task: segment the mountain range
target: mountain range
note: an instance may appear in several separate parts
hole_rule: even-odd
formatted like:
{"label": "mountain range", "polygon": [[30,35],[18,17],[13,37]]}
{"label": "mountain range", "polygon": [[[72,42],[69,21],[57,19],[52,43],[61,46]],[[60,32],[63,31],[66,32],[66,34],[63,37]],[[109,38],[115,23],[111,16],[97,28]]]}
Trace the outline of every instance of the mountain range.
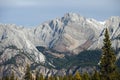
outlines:
{"label": "mountain range", "polygon": [[22,26],[17,26],[14,24],[0,24],[0,76],[10,75],[9,74],[13,71],[21,80],[24,75],[25,69],[26,69],[26,65],[29,64],[34,75],[35,71],[39,71],[39,73],[41,73],[46,76],[53,75],[57,75],[74,74],[75,71],[78,70],[81,72],[85,72],[86,71],[91,72],[95,69],[97,69],[96,65],[97,66],[99,62],[101,51],[101,49],[103,45],[104,32],[105,28],[108,28],[110,37],[112,44],[112,46],[116,54],[118,61],[120,57],[120,17],[118,16],[114,16],[102,22],[96,20],[91,18],[86,18],[75,13],[67,13],[62,17],[47,21],[41,24],[36,27],[31,28],[27,28]]}

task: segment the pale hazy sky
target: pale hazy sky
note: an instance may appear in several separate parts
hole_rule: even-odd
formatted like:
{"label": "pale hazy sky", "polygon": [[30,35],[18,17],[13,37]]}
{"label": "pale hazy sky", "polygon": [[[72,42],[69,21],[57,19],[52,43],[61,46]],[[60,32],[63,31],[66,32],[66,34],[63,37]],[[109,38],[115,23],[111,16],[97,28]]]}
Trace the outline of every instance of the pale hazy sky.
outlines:
{"label": "pale hazy sky", "polygon": [[82,16],[89,18],[93,18],[97,20],[102,21],[109,18],[111,16],[120,16],[120,0],[0,0],[0,23],[8,23],[20,25],[27,26],[35,26],[40,24],[44,22],[52,19],[57,18],[64,16],[65,13],[71,12],[80,14]]}

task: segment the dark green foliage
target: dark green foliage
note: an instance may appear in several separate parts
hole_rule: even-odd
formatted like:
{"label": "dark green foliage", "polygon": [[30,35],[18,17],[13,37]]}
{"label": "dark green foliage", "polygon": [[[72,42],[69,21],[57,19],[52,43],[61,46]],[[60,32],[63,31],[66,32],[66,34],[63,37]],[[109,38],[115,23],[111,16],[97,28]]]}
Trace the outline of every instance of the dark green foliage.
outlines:
{"label": "dark green foliage", "polygon": [[27,63],[26,70],[24,78],[26,80],[32,80],[32,76],[30,71],[30,67]]}
{"label": "dark green foliage", "polygon": [[40,77],[38,72],[36,72],[36,78],[35,76],[36,79],[34,80],[40,80]]}
{"label": "dark green foliage", "polygon": [[72,74],[69,74],[68,76],[68,80],[73,80],[73,78]]}
{"label": "dark green foliage", "polygon": [[97,66],[98,61],[99,62],[101,51],[99,50],[85,50],[87,51],[83,51],[77,55],[70,57],[69,56],[67,57],[68,61],[66,64],[66,67],[73,66],[83,66],[81,67],[88,66]]}
{"label": "dark green foliage", "polygon": [[9,77],[10,76],[6,76],[1,80],[10,80]]}
{"label": "dark green foliage", "polygon": [[1,78],[3,79],[0,79],[1,80],[15,80],[16,75],[15,77],[14,72],[12,72],[12,74],[8,76],[9,75],[7,75],[3,77]]}
{"label": "dark green foliage", "polygon": [[13,64],[13,65],[17,66],[16,60],[17,62],[16,58],[17,60],[17,57],[22,57],[24,55],[22,54],[18,54],[16,55],[13,57],[12,57],[6,61],[1,65],[4,65],[5,66],[9,64]]}
{"label": "dark green foliage", "polygon": [[0,57],[2,55],[4,51],[0,51]]}
{"label": "dark green foliage", "polygon": [[120,58],[119,58],[116,63],[119,69],[119,73],[120,71]]}
{"label": "dark green foliage", "polygon": [[40,80],[44,80],[44,78],[42,74],[40,74]]}
{"label": "dark green foliage", "polygon": [[101,80],[100,77],[100,73],[95,70],[95,71],[92,77],[90,78],[93,80]]}
{"label": "dark green foliage", "polygon": [[40,46],[35,47],[41,52],[44,52],[46,49],[47,48]]}
{"label": "dark green foliage", "polygon": [[[52,49],[49,49],[42,47],[41,48],[40,46],[36,48],[43,53],[45,56],[46,54],[46,60],[50,62],[54,65],[56,66],[55,69],[60,69],[64,68],[68,69],[73,66],[79,66],[83,67],[86,66],[97,66],[98,61],[99,63],[101,52],[101,50],[86,50],[81,52],[77,55],[73,55],[71,56],[65,55],[65,57],[63,58],[57,58],[54,56],[46,52],[46,51],[50,51],[54,53],[54,52],[58,54],[64,54],[62,53],[61,53]],[[45,66],[50,68],[54,68],[55,67],[50,66],[52,65],[46,64],[45,65]],[[66,54],[68,53],[63,53]]]}
{"label": "dark green foliage", "polygon": [[105,37],[103,41],[104,47],[103,45],[102,52],[103,50],[102,56],[100,62],[100,72],[103,80],[105,79],[106,80],[113,80],[115,77],[116,71],[116,67],[115,62],[116,64],[116,58],[115,54],[112,49],[111,46],[111,42],[109,36],[109,35],[107,28],[104,35]]}
{"label": "dark green foliage", "polygon": [[16,65],[16,61],[15,57],[13,57],[7,60],[7,61],[2,64],[4,65],[12,64]]}
{"label": "dark green foliage", "polygon": [[49,76],[47,80],[54,80],[56,79],[52,76],[50,76],[50,78]]}
{"label": "dark green foliage", "polygon": [[69,80],[68,77],[69,76],[64,75],[63,80]]}
{"label": "dark green foliage", "polygon": [[58,78],[59,77],[55,76],[54,75],[53,80],[58,80]]}
{"label": "dark green foliage", "polygon": [[82,80],[90,80],[89,74],[86,72],[85,72],[82,77]]}
{"label": "dark green foliage", "polygon": [[79,72],[77,71],[74,77],[74,80],[82,80],[82,78]]}
{"label": "dark green foliage", "polygon": [[59,80],[63,80],[63,77],[61,76],[59,76]]}

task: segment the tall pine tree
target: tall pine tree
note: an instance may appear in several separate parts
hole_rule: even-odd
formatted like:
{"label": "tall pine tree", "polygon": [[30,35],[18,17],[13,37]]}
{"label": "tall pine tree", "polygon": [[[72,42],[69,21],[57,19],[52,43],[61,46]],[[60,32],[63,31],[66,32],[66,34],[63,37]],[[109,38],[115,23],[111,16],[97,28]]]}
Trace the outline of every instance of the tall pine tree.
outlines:
{"label": "tall pine tree", "polygon": [[96,69],[94,73],[92,77],[91,75],[92,80],[100,80],[100,75],[98,71],[97,73]]}
{"label": "tall pine tree", "polygon": [[74,77],[74,80],[82,80],[82,79],[79,72],[77,71]]}
{"label": "tall pine tree", "polygon": [[32,80],[32,76],[30,71],[30,67],[27,63],[27,66],[24,78],[26,80]]}
{"label": "tall pine tree", "polygon": [[85,72],[82,77],[83,80],[90,80],[89,75],[87,72]]}
{"label": "tall pine tree", "polygon": [[113,80],[116,72],[116,67],[115,62],[116,64],[116,58],[115,54],[112,49],[111,45],[111,41],[110,41],[108,29],[106,28],[104,36],[105,38],[103,40],[104,47],[103,45],[102,50],[102,55],[100,63],[100,71],[102,79],[103,80]]}
{"label": "tall pine tree", "polygon": [[35,76],[36,79],[34,80],[40,80],[40,77],[38,72],[36,72],[36,78]]}
{"label": "tall pine tree", "polygon": [[44,78],[41,72],[40,74],[40,80],[44,80]]}

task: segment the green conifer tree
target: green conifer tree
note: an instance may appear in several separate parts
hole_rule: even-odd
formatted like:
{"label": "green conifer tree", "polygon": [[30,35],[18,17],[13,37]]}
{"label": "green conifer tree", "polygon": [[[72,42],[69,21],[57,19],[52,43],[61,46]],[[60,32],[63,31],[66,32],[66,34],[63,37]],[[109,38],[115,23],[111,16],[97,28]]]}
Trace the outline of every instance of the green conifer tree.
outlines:
{"label": "green conifer tree", "polygon": [[72,74],[69,74],[68,77],[69,80],[73,80],[73,78]]}
{"label": "green conifer tree", "polygon": [[24,78],[26,80],[31,80],[31,76],[30,67],[27,63],[26,70]]}
{"label": "green conifer tree", "polygon": [[98,71],[97,73],[96,69],[92,77],[92,80],[100,80],[100,75]]}
{"label": "green conifer tree", "polygon": [[59,76],[59,80],[63,80],[63,76]]}
{"label": "green conifer tree", "polygon": [[58,77],[56,76],[54,76],[54,80],[58,80]]}
{"label": "green conifer tree", "polygon": [[42,74],[40,74],[40,80],[44,80],[44,78]]}
{"label": "green conifer tree", "polygon": [[64,75],[63,80],[68,80],[68,76],[66,75]]}
{"label": "green conifer tree", "polygon": [[47,80],[54,80],[54,78],[51,74],[51,76],[49,76]]}
{"label": "green conifer tree", "polygon": [[109,36],[108,29],[106,28],[104,36],[105,36],[104,40],[103,41],[104,47],[103,45],[102,52],[103,52],[102,55],[100,62],[100,71],[102,78],[102,80],[113,80],[113,78],[116,72],[116,67],[115,63],[116,61],[116,57],[111,47],[111,42]]}
{"label": "green conifer tree", "polygon": [[36,79],[34,80],[40,80],[40,77],[37,71],[36,74],[36,78],[35,76]]}
{"label": "green conifer tree", "polygon": [[74,77],[74,80],[82,80],[82,79],[79,72],[77,71]]}
{"label": "green conifer tree", "polygon": [[82,77],[83,80],[89,80],[90,79],[89,76],[87,72],[85,72]]}

